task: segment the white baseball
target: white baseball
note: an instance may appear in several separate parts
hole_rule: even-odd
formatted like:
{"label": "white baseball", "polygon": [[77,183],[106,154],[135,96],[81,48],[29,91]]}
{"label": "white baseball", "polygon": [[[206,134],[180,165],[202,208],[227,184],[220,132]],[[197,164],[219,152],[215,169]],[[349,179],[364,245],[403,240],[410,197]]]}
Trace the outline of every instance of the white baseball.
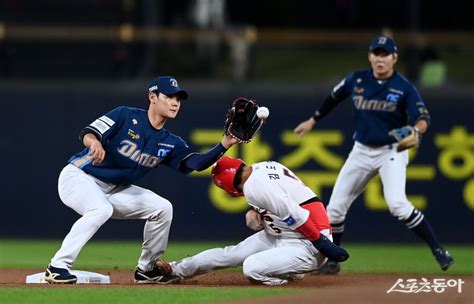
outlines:
{"label": "white baseball", "polygon": [[266,119],[269,115],[269,109],[266,107],[263,106],[258,108],[256,113],[258,118],[262,119]]}

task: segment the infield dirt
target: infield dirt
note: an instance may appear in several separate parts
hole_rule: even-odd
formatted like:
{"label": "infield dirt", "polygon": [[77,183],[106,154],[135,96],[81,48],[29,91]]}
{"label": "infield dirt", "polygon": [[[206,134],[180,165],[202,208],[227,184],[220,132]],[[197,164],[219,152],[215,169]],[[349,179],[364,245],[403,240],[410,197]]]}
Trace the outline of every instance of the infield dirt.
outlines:
{"label": "infield dirt", "polygon": [[[474,303],[474,276],[384,274],[342,274],[332,276],[308,275],[302,280],[296,281],[284,286],[267,288],[300,288],[305,289],[302,294],[287,296],[235,301],[230,303],[329,303],[333,304],[342,303],[346,304],[357,303],[382,303],[386,304],[411,303],[421,304],[426,303],[446,303],[455,304]],[[211,287],[221,287],[226,288],[234,286],[245,287],[254,287],[241,273],[220,271],[198,276],[173,285],[138,285],[133,283],[133,271],[119,270],[97,272],[109,275],[111,279],[111,285],[76,285],[75,287],[113,288],[122,286],[126,287],[149,288]],[[464,281],[461,294],[456,287],[448,287],[441,293],[421,291],[417,293],[386,292],[396,284],[398,279],[416,279],[420,283],[423,277],[432,282],[434,278],[451,279]],[[27,286],[25,279],[27,275],[43,271],[38,269],[0,269],[0,288]],[[40,288],[63,288],[70,285],[58,285],[34,284]]]}

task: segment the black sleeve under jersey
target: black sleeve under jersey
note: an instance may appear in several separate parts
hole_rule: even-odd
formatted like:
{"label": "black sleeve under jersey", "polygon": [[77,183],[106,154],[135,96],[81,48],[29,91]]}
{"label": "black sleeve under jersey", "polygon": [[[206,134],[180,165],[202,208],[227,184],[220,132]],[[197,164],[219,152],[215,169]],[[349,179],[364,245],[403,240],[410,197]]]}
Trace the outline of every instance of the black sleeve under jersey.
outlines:
{"label": "black sleeve under jersey", "polygon": [[315,113],[314,112],[313,118],[317,121],[321,120],[325,116],[331,111],[342,101],[350,94],[349,88],[353,78],[354,78],[354,73],[351,73],[334,87],[329,95],[325,98],[323,102]]}
{"label": "black sleeve under jersey", "polygon": [[331,95],[333,94],[329,94],[315,113],[314,112],[313,118],[317,121],[319,121],[325,116],[335,107],[343,100],[338,100]]}
{"label": "black sleeve under jersey", "polygon": [[205,153],[200,154],[198,153],[194,153],[190,155],[184,160],[182,161],[182,165],[185,169],[189,169],[199,171],[205,170],[217,161],[227,150],[221,143],[219,143],[211,149]]}

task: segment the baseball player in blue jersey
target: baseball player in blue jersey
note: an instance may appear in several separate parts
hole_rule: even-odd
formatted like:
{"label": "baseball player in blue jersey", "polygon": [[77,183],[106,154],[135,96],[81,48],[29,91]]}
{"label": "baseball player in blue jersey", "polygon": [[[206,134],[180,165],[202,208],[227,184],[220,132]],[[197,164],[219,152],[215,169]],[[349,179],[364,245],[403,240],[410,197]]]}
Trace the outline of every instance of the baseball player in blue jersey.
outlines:
{"label": "baseball player in blue jersey", "polygon": [[177,80],[170,76],[162,76],[154,79],[150,85],[148,94],[149,106],[147,110],[128,107],[119,107],[100,117],[84,128],[80,134],[80,138],[86,149],[71,157],[59,176],[58,187],[59,196],[64,203],[82,216],[74,224],[57,252],[46,269],[45,280],[50,283],[75,283],[78,279],[69,271],[83,247],[109,218],[120,219],[145,219],[143,249],[134,275],[135,283],[162,283],[163,277],[154,262],[164,253],[167,245],[173,210],[171,202],[149,190],[132,184],[158,166],[163,165],[187,174],[194,170],[202,171],[216,162],[237,140],[226,134],[220,142],[206,153],[200,154],[190,149],[184,140],[164,128],[165,122],[176,117],[180,109],[181,101],[188,97],[188,93],[178,86]]}
{"label": "baseball player in blue jersey", "polygon": [[[350,99],[354,110],[355,120],[354,146],[340,172],[335,184],[327,209],[331,224],[335,244],[340,245],[344,229],[346,215],[353,201],[362,193],[370,179],[378,173],[383,184],[383,192],[391,214],[403,222],[429,245],[442,270],[447,270],[453,263],[453,258],[443,249],[424,215],[409,202],[405,193],[406,169],[408,162],[408,150],[400,151],[401,143],[388,134],[393,130],[399,130],[407,125],[416,135],[425,133],[430,123],[430,115],[415,86],[393,69],[398,57],[397,47],[394,40],[386,36],[377,36],[372,41],[369,48],[368,59],[371,65],[371,69],[353,72],[335,86],[330,94],[311,118],[302,122],[293,131],[301,136],[310,130],[337,105],[345,99]],[[341,270],[337,262],[329,262],[319,271],[323,273],[337,273]]]}

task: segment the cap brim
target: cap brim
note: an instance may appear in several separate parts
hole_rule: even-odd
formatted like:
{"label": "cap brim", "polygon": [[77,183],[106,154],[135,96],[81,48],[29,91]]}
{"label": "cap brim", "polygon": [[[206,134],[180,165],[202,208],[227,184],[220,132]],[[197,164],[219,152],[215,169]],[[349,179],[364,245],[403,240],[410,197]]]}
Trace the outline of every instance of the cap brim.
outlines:
{"label": "cap brim", "polygon": [[178,90],[162,91],[158,91],[166,95],[170,95],[168,96],[174,95],[178,95],[182,101],[188,98],[188,92],[182,89],[176,89]]}
{"label": "cap brim", "polygon": [[397,52],[393,49],[390,49],[384,46],[377,46],[375,47],[370,49],[370,52],[374,52],[378,49],[384,50],[385,51],[390,54]]}

